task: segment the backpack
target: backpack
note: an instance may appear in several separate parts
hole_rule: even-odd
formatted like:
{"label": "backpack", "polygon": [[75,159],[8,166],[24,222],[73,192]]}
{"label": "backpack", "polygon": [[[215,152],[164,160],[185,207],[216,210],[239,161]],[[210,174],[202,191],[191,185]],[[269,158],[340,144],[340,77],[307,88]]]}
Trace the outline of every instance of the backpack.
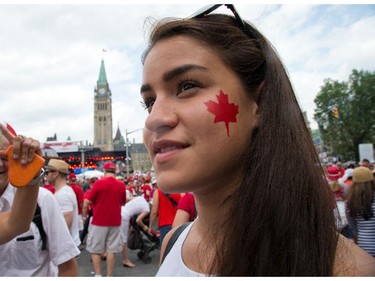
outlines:
{"label": "backpack", "polygon": [[133,228],[132,229],[129,235],[127,242],[127,247],[132,250],[141,249],[142,247],[143,239],[141,233]]}
{"label": "backpack", "polygon": [[163,193],[162,191],[162,193],[165,197],[169,199],[169,200],[173,206],[174,207],[176,208],[178,204],[171,196],[169,193]]}
{"label": "backpack", "polygon": [[40,204],[37,204],[33,219],[32,220],[36,225],[40,233],[40,234],[42,241],[42,250],[46,250],[46,245],[47,237],[43,227],[42,217],[41,213],[41,209],[39,205]]}

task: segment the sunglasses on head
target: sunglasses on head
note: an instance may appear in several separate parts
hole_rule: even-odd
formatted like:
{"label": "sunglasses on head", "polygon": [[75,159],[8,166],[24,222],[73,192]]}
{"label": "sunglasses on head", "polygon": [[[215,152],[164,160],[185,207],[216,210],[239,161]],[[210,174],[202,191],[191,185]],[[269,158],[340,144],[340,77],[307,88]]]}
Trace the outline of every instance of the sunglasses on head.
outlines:
{"label": "sunglasses on head", "polygon": [[256,34],[253,30],[250,30],[238,13],[233,4],[211,4],[213,5],[208,5],[200,9],[192,15],[191,14],[190,18],[200,18],[208,15],[212,12],[218,8],[223,5],[227,8],[232,11],[232,12],[235,17],[237,25],[243,30],[245,34],[249,36],[252,39],[257,39]]}

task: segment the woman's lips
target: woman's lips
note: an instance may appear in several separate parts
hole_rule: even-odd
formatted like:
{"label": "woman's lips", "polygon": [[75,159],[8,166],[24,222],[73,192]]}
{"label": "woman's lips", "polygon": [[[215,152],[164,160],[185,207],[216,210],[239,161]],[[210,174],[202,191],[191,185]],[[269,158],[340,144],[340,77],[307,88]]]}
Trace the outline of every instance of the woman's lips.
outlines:
{"label": "woman's lips", "polygon": [[179,142],[168,140],[157,140],[159,141],[154,141],[152,146],[155,155],[155,159],[156,163],[161,164],[169,161],[173,158],[184,149],[188,147],[189,145]]}

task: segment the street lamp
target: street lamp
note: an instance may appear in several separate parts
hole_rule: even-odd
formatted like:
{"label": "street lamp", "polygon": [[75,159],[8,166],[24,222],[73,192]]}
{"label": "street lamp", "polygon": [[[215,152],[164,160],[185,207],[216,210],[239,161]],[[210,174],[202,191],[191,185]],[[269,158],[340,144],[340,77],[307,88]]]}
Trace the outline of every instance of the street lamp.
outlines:
{"label": "street lamp", "polygon": [[127,179],[129,176],[129,153],[128,148],[130,144],[129,142],[128,135],[129,135],[135,132],[142,130],[144,128],[141,128],[128,132],[127,129],[125,130],[126,138],[126,163]]}
{"label": "street lamp", "polygon": [[81,153],[81,158],[82,168],[81,170],[83,174],[85,171],[85,151],[86,151],[84,146],[82,144],[79,146],[79,150]]}

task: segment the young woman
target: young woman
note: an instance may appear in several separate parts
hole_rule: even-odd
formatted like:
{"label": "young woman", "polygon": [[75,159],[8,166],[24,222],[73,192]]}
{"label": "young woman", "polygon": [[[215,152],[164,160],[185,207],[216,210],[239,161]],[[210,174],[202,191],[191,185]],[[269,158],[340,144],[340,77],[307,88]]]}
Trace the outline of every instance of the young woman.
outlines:
{"label": "young woman", "polygon": [[[151,33],[149,45],[143,56],[144,67],[141,94],[144,105],[149,114],[145,122],[144,137],[161,191],[169,193],[194,192],[198,218],[183,231],[159,269],[158,276],[257,276],[304,276],[369,275],[374,274],[375,262],[370,256],[336,232],[333,211],[334,201],[287,74],[280,60],[268,40],[253,27],[241,19],[232,5],[226,5],[236,16],[210,14],[218,5],[214,5],[189,19],[165,20],[156,25]],[[161,250],[162,256],[172,234],[173,229],[166,237]]]}
{"label": "young woman", "polygon": [[346,203],[347,218],[350,226],[354,231],[356,243],[363,249],[374,257],[375,257],[375,181],[371,170],[366,167],[358,167],[353,170],[353,182],[349,190],[348,199]]}

